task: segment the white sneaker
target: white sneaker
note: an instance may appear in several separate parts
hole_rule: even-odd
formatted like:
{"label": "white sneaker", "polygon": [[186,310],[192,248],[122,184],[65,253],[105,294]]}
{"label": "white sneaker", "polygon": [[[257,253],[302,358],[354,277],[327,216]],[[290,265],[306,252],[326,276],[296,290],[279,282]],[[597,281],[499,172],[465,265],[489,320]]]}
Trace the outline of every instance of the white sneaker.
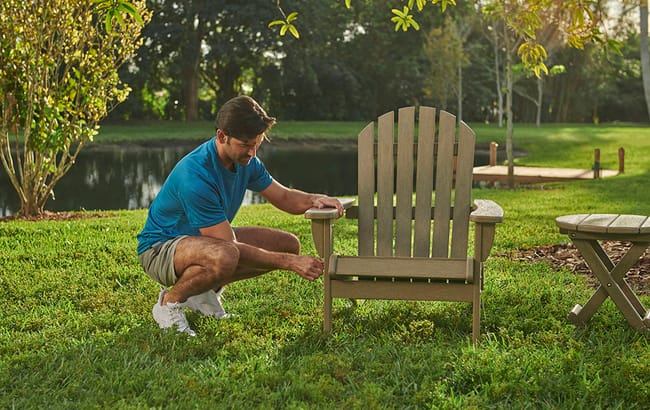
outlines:
{"label": "white sneaker", "polygon": [[196,312],[209,316],[212,316],[218,319],[230,319],[233,315],[225,312],[221,302],[221,295],[224,289],[222,286],[218,292],[211,290],[195,296],[189,297],[185,303],[185,306]]}
{"label": "white sneaker", "polygon": [[167,291],[166,289],[161,289],[158,301],[153,307],[152,312],[155,321],[159,324],[160,328],[167,329],[176,326],[178,332],[185,333],[191,336],[196,336],[196,333],[191,329],[184,313],[185,303],[167,303],[166,305],[162,305],[163,298]]}

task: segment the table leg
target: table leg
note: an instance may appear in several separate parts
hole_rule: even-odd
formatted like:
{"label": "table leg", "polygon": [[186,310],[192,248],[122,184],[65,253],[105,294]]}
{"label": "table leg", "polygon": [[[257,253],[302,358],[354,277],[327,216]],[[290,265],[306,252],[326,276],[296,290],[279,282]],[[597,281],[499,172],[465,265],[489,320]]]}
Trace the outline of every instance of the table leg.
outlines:
{"label": "table leg", "polygon": [[581,253],[587,264],[598,279],[601,285],[596,292],[588,301],[584,308],[575,307],[568,317],[574,322],[586,322],[609,295],[630,324],[637,329],[646,329],[644,318],[646,314],[644,307],[624,279],[625,275],[629,269],[645,251],[647,244],[634,244],[618,264],[614,265],[596,240],[590,240],[574,239],[573,241],[576,247]]}
{"label": "table leg", "polygon": [[[642,316],[646,315],[646,310],[637,296],[626,281],[623,279],[629,270],[645,252],[645,251],[650,244],[646,243],[633,243],[632,246],[623,257],[612,273],[613,278],[619,285],[627,297],[634,306],[638,314]],[[621,269],[617,269],[620,265]]]}

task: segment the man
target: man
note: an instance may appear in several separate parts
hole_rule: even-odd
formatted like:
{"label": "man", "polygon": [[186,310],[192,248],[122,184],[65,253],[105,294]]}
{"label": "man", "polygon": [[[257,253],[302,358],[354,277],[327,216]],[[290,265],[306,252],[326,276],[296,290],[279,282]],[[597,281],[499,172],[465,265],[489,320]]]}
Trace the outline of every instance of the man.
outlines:
{"label": "man", "polygon": [[161,328],[177,327],[178,331],[194,336],[185,316],[185,308],[218,318],[228,317],[222,306],[220,296],[224,286],[235,281],[254,277],[276,269],[290,270],[311,281],[320,277],[324,268],[323,261],[312,256],[300,255],[300,243],[296,236],[290,233],[263,227],[232,227],[231,223],[237,213],[247,189],[257,192],[269,202],[281,210],[294,214],[302,213],[310,208],[334,207],[341,215],[344,209],[338,200],[324,195],[307,193],[285,187],[271,177],[256,154],[271,127],[276,123],[255,100],[245,95],[228,100],[218,111],[216,121],[216,136],[198,147],[178,162],[166,180],[150,207],[144,228],[138,235],[138,255],[144,271],[163,286],[152,312],[154,318]]}

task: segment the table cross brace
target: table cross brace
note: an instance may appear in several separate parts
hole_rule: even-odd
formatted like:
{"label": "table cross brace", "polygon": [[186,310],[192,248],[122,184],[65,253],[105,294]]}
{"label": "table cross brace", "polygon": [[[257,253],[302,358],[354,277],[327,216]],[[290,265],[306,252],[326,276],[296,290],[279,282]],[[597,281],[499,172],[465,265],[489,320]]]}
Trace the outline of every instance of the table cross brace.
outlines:
{"label": "table cross brace", "polygon": [[617,264],[613,263],[596,239],[579,239],[574,236],[572,240],[575,246],[581,253],[587,264],[600,282],[600,286],[584,306],[576,305],[569,314],[569,320],[575,324],[583,324],[587,322],[605,300],[610,297],[632,327],[641,330],[650,329],[650,311],[647,311],[623,277],[650,245],[650,242],[635,242]]}

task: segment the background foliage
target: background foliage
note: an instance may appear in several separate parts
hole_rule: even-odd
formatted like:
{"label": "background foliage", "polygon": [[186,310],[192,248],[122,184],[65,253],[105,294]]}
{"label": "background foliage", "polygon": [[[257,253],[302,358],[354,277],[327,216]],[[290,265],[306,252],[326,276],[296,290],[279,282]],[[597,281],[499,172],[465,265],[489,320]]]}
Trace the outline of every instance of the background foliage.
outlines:
{"label": "background foliage", "polygon": [[[300,39],[288,35],[282,36],[266,25],[278,15],[274,1],[264,0],[210,2],[206,0],[150,0],[146,3],[155,15],[143,33],[146,40],[133,64],[123,69],[123,76],[136,92],[111,116],[111,120],[132,119],[212,119],[218,106],[235,94],[251,94],[275,115],[286,120],[366,120],[396,107],[414,104],[429,104],[458,112],[459,86],[449,87],[459,76],[458,67],[448,57],[460,55],[449,47],[461,47],[463,119],[470,121],[498,121],[497,71],[503,77],[503,56],[495,62],[502,50],[492,44],[497,23],[485,19],[476,2],[459,1],[442,14],[436,6],[416,16],[421,30],[396,31],[386,12],[396,3],[391,0],[354,0],[349,10],[339,1],[282,0],[282,7],[287,10],[299,10]],[[543,80],[542,122],[646,121],[641,84],[638,26],[632,8],[622,8],[620,2],[608,0],[597,3],[610,13],[604,17],[607,37],[621,42],[621,55],[606,50],[602,44],[588,44],[583,51],[562,46],[555,39],[548,48],[547,66],[565,66],[564,73]],[[536,118],[537,78],[521,76],[517,79],[513,108],[515,122],[534,122]]]}
{"label": "background foliage", "polygon": [[125,10],[124,1],[112,2],[106,7],[107,0],[98,1],[88,0],[79,1],[59,0],[26,2],[18,0],[5,0],[0,5],[0,159],[21,201],[21,214],[32,215],[41,212],[56,183],[70,169],[84,143],[91,140],[97,132],[98,124],[116,104],[126,99],[130,89],[118,76],[118,68],[130,58],[139,45],[139,34],[145,19],[149,17],[141,1],[135,6],[128,2]]}

